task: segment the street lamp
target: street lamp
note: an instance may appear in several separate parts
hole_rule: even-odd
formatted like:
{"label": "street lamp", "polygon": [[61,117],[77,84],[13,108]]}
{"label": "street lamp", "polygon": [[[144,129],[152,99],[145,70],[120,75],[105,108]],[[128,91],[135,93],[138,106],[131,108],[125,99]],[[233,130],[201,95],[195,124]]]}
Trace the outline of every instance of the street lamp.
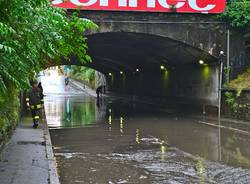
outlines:
{"label": "street lamp", "polygon": [[165,70],[165,66],[163,65],[161,65],[160,68],[161,70]]}
{"label": "street lamp", "polygon": [[221,154],[222,156],[221,149],[221,118],[220,120],[221,114],[221,104],[222,88],[223,72],[223,57],[225,57],[224,51],[220,51],[219,57],[220,71],[219,69],[220,74],[219,72],[219,77],[218,94],[218,127],[219,125],[218,130],[218,140],[219,138],[218,142],[219,147],[218,152],[219,150],[218,156],[219,154],[219,160],[221,160]]}
{"label": "street lamp", "polygon": [[218,94],[218,117],[220,120],[221,114],[221,102],[222,86],[223,70],[223,57],[225,57],[224,51],[220,51],[219,58],[220,69],[219,72],[220,72],[219,75],[219,79]]}
{"label": "street lamp", "polygon": [[112,76],[112,73],[107,74],[110,76]]}
{"label": "street lamp", "polygon": [[123,71],[120,71],[121,76],[123,73]]}
{"label": "street lamp", "polygon": [[136,71],[137,72],[141,71],[137,68]]}
{"label": "street lamp", "polygon": [[203,65],[204,63],[204,61],[203,60],[199,60],[199,64]]}

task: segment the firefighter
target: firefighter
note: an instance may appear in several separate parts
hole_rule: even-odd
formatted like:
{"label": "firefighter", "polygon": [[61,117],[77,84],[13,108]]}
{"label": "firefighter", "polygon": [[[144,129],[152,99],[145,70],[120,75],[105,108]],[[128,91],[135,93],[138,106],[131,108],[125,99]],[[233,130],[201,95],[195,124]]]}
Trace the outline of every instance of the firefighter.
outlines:
{"label": "firefighter", "polygon": [[65,86],[68,86],[69,82],[69,77],[67,75],[66,73],[65,77],[64,81],[65,79]]}
{"label": "firefighter", "polygon": [[102,92],[102,86],[100,86],[96,89],[97,99],[98,101],[100,96],[100,95]]}
{"label": "firefighter", "polygon": [[40,117],[41,119],[40,111],[42,107],[41,100],[41,95],[42,93],[39,87],[38,88],[38,83],[35,79],[32,83],[32,89],[28,92],[26,100],[27,107],[31,110],[31,112],[33,120],[33,127],[36,129],[39,123]]}
{"label": "firefighter", "polygon": [[44,99],[43,88],[41,82],[39,82],[38,87],[40,90],[40,94],[41,104],[44,105]]}

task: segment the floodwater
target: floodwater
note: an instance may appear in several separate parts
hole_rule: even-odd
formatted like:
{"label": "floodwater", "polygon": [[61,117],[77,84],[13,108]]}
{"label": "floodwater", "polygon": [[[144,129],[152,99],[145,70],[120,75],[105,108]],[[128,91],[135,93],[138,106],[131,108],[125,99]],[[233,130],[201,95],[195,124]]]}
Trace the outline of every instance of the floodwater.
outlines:
{"label": "floodwater", "polygon": [[121,99],[113,98],[103,98],[97,104],[95,98],[84,96],[47,96],[45,99],[45,109],[55,155],[61,183],[64,184],[76,184],[81,183],[92,184],[172,184],[187,183],[196,184],[219,183],[246,184],[250,183],[250,124],[237,122],[236,123],[220,122],[204,119],[194,118],[182,116],[167,110],[159,109],[155,106],[140,103],[136,104]]}

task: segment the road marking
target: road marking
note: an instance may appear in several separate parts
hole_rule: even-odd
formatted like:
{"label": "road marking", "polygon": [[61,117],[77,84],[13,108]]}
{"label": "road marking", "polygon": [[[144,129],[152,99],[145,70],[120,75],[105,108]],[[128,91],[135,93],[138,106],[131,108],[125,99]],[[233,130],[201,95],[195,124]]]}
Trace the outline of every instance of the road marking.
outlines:
{"label": "road marking", "polygon": [[220,125],[218,125],[202,121],[198,121],[198,123],[204,124],[214,127],[226,129],[236,132],[246,135],[250,136],[250,132],[242,130],[236,128],[228,127]]}

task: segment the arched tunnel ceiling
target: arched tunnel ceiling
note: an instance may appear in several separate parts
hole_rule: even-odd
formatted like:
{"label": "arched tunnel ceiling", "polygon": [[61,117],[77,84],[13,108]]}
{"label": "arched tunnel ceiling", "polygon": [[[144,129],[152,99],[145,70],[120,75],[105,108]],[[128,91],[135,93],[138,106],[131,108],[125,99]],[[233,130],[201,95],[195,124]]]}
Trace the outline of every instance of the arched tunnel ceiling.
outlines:
{"label": "arched tunnel ceiling", "polygon": [[163,64],[167,67],[177,67],[183,65],[197,65],[200,59],[204,60],[206,64],[214,63],[218,59],[199,49],[178,41],[169,38],[153,35],[141,33],[119,32],[111,32],[109,33],[100,33],[88,35],[89,54],[91,55],[93,61],[90,65],[89,63],[88,66],[105,73],[123,70],[126,71],[133,71],[137,68],[148,71],[155,70],[159,70],[159,66]]}

